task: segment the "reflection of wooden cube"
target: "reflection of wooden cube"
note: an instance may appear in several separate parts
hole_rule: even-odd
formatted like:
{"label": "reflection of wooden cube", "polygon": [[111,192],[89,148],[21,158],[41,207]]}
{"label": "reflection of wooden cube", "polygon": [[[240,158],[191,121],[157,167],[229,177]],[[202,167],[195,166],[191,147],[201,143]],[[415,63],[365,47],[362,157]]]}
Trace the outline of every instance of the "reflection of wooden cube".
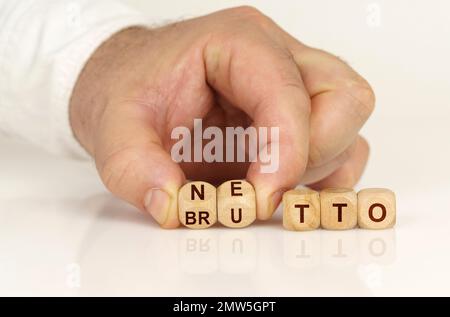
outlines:
{"label": "reflection of wooden cube", "polygon": [[297,231],[304,231],[317,229],[320,225],[320,202],[319,193],[316,191],[304,188],[306,189],[296,189],[285,192],[283,196],[283,225],[285,229]]}
{"label": "reflection of wooden cube", "polygon": [[321,237],[324,232],[317,230],[305,232],[287,231],[283,231],[283,256],[284,264],[295,269],[309,269],[320,266],[321,258],[321,246],[322,244]]}
{"label": "reflection of wooden cube", "polygon": [[322,230],[321,235],[321,243],[320,247],[321,251],[321,259],[331,267],[352,267],[360,261],[359,256],[359,244],[357,230]]}
{"label": "reflection of wooden cube", "polygon": [[367,229],[383,229],[393,227],[396,221],[396,200],[394,192],[388,189],[378,188],[370,188],[368,189],[364,189],[358,192],[358,223],[359,227]]}
{"label": "reflection of wooden cube", "polygon": [[178,194],[179,216],[180,223],[187,227],[194,229],[198,229],[207,228],[213,225],[217,221],[216,198],[216,188],[212,185],[208,183],[200,181],[193,182],[190,182],[186,184],[180,189]]}
{"label": "reflection of wooden cube", "polygon": [[338,230],[353,229],[357,224],[357,195],[352,189],[340,188],[331,188],[320,191],[321,209],[321,226],[325,229]]}
{"label": "reflection of wooden cube", "polygon": [[357,230],[358,236],[360,259],[360,263],[364,265],[375,263],[375,264],[386,265],[394,263],[396,258],[396,230],[391,228],[384,230],[365,230],[363,229]]}
{"label": "reflection of wooden cube", "polygon": [[254,188],[251,184],[243,180],[231,180],[220,185],[217,190],[217,201],[218,221],[226,227],[237,228],[246,227],[255,221],[256,217],[256,200]]}

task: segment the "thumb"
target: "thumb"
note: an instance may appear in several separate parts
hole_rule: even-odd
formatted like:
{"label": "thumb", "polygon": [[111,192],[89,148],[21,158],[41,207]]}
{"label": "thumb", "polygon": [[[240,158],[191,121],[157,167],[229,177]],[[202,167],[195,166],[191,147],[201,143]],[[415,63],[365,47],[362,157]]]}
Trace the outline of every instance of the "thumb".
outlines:
{"label": "thumb", "polygon": [[95,162],[101,178],[105,185],[113,194],[137,207],[142,211],[150,213],[157,222],[164,228],[174,228],[179,225],[177,205],[177,193],[184,181],[184,174],[178,165],[171,158],[169,154],[163,147],[160,139],[156,132],[149,123],[151,119],[147,110],[134,105],[126,105],[126,106],[110,107],[103,114],[98,135],[95,141]]}

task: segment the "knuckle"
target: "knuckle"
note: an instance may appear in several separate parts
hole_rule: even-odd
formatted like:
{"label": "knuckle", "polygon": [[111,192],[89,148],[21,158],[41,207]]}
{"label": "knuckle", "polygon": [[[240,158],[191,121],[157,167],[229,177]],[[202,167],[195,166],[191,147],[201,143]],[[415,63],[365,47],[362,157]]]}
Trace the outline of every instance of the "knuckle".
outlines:
{"label": "knuckle", "polygon": [[134,164],[138,159],[136,152],[130,147],[124,148],[114,152],[101,161],[98,165],[100,176],[107,189],[114,193],[118,193],[124,182],[133,172],[135,164]]}
{"label": "knuckle", "polygon": [[234,13],[240,18],[245,21],[247,21],[253,23],[257,25],[262,26],[268,25],[271,21],[271,19],[269,18],[256,8],[255,7],[246,5],[247,6],[241,6],[233,9]]}
{"label": "knuckle", "polygon": [[355,101],[357,105],[357,109],[358,113],[364,120],[368,118],[374,110],[375,106],[375,94],[372,88],[366,81],[362,79],[356,83],[352,84],[348,90],[348,95]]}
{"label": "knuckle", "polygon": [[298,107],[300,108],[303,115],[309,118],[311,115],[312,110],[311,105],[311,100],[307,93],[304,93],[304,88],[300,81],[292,80],[294,81],[286,81],[283,86],[283,88],[287,89],[290,93],[290,94],[297,102]]}
{"label": "knuckle", "polygon": [[243,16],[255,16],[262,15],[262,14],[257,8],[250,5],[245,5],[237,7],[236,7],[231,10],[237,14]]}

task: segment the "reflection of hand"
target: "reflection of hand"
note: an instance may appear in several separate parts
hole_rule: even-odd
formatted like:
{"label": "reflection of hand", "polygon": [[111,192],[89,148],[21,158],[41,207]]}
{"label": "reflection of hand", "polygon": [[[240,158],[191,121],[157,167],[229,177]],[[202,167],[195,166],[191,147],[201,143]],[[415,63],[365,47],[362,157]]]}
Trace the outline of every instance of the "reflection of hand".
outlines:
{"label": "reflection of hand", "polygon": [[[91,58],[79,78],[71,99],[71,124],[76,137],[94,158],[101,178],[111,192],[142,210],[147,210],[163,227],[172,228],[178,226],[177,191],[186,178],[212,181],[245,177],[256,187],[258,219],[268,219],[280,201],[282,192],[301,182],[316,188],[335,186],[352,187],[361,175],[368,156],[368,144],[357,133],[370,114],[374,105],[374,95],[368,83],[343,62],[330,54],[304,45],[288,34],[267,17],[253,8],[243,7],[223,11],[156,29],[132,28],[119,32],[100,47]],[[203,118],[204,125],[231,126],[280,127],[280,166],[276,173],[262,175],[257,162],[249,164],[212,163],[207,165],[190,163],[177,164],[170,158],[171,130],[179,126],[192,127],[194,118]]]}

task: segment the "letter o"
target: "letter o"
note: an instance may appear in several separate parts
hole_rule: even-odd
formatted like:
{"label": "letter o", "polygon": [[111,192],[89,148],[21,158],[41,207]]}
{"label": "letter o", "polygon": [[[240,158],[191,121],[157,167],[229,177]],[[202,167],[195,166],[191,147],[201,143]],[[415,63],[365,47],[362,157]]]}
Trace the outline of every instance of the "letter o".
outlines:
{"label": "letter o", "polygon": [[[386,208],[383,204],[379,203],[375,203],[371,205],[368,212],[369,216],[370,219],[374,222],[382,222],[386,217],[387,211],[386,213]],[[382,213],[381,217],[377,218],[375,218],[373,214],[373,210],[378,207],[381,209]]]}

